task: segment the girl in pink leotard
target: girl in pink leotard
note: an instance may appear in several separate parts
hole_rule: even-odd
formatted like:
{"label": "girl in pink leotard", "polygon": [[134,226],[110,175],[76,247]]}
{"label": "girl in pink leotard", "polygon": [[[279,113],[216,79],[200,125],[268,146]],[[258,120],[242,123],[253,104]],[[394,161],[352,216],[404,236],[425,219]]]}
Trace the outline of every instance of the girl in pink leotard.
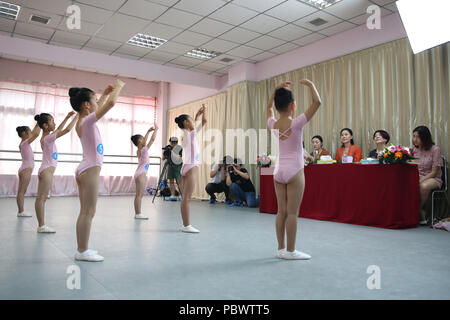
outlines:
{"label": "girl in pink leotard", "polygon": [[54,172],[56,168],[58,155],[55,143],[56,139],[63,136],[72,130],[79,116],[75,117],[65,129],[64,127],[66,123],[76,112],[70,111],[55,131],[55,127],[56,127],[53,116],[47,113],[41,113],[40,115],[36,115],[35,118],[39,126],[43,131],[41,141],[41,146],[43,151],[42,156],[42,162],[38,172],[38,190],[35,202],[35,210],[39,226],[37,231],[40,233],[53,233],[56,231],[45,225],[45,205],[47,198],[53,179]]}
{"label": "girl in pink leotard", "polygon": [[[144,137],[141,135],[134,135],[130,138],[134,145],[138,147],[137,153],[138,159],[138,167],[135,173],[134,177],[136,185],[136,194],[134,202],[135,212],[135,219],[147,219],[149,218],[141,213],[141,208],[142,198],[144,194],[147,181],[147,173],[149,166],[149,159],[148,150],[156,139],[156,135],[158,130],[158,127],[155,123],[155,127],[149,129]],[[148,139],[149,133],[152,131],[154,131],[150,140],[146,145]]]}
{"label": "girl in pink leotard", "polygon": [[[194,233],[198,233],[199,230],[190,225],[190,220],[189,216],[190,207],[189,205],[194,188],[198,172],[198,167],[200,159],[200,155],[197,138],[197,134],[206,123],[205,107],[203,104],[195,116],[195,123],[193,122],[191,117],[185,114],[181,115],[174,120],[178,124],[179,128],[183,130],[183,136],[181,142],[183,149],[183,165],[181,171],[182,178],[181,191],[182,195],[181,208],[181,212],[183,223],[182,232]],[[200,114],[202,117],[201,121],[198,121]]]}
{"label": "girl in pink leotard", "polygon": [[[297,219],[305,186],[304,167],[304,161],[302,143],[302,137],[303,127],[317,111],[321,103],[319,95],[313,83],[308,80],[301,80],[300,83],[310,88],[313,102],[307,110],[296,118],[292,119],[295,111],[295,102],[291,91],[285,88],[290,85],[289,81],[276,87],[268,102],[267,109],[267,116],[268,126],[279,140],[279,159],[274,172],[274,181],[278,207],[278,211],[276,219],[276,231],[278,243],[278,257],[284,259],[306,260],[312,258],[309,255],[295,250],[295,245],[297,226]],[[273,103],[281,117],[278,121],[274,118]],[[287,249],[285,246],[285,232],[287,240]]]}
{"label": "girl in pink leotard", "polygon": [[78,249],[75,255],[75,260],[79,260],[96,262],[105,260],[97,251],[88,249],[88,245],[92,220],[95,214],[100,178],[100,172],[103,161],[103,154],[104,150],[99,130],[96,124],[115,104],[118,96],[124,84],[121,80],[117,80],[115,86],[108,86],[98,101],[94,92],[87,88],[70,88],[69,92],[70,100],[73,109],[78,113],[79,117],[76,127],[77,134],[80,138],[83,150],[83,158],[80,164],[76,170],[76,179],[79,191],[80,205],[80,213],[77,222],[76,228]]}
{"label": "girl in pink leotard", "polygon": [[36,124],[32,131],[26,126],[17,127],[16,130],[19,136],[22,140],[19,146],[20,151],[22,159],[22,164],[18,171],[19,180],[19,184],[18,191],[16,199],[18,208],[18,217],[31,217],[32,215],[28,213],[24,212],[24,197],[28,187],[34,167],[34,155],[30,145],[39,135],[40,131],[38,124]]}

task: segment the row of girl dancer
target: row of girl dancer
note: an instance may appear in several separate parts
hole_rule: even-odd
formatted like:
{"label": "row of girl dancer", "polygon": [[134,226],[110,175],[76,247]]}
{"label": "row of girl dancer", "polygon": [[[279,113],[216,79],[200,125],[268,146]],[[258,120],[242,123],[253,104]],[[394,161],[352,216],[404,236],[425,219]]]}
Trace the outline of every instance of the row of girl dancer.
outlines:
{"label": "row of girl dancer", "polygon": [[115,86],[109,85],[98,100],[93,90],[86,88],[70,88],[69,93],[71,106],[78,113],[64,129],[67,122],[76,112],[70,112],[55,131],[56,126],[53,117],[49,114],[45,113],[35,116],[37,124],[32,131],[27,127],[19,127],[15,129],[22,140],[19,147],[22,157],[22,165],[19,170],[19,189],[17,197],[18,217],[28,217],[32,215],[24,212],[24,196],[28,187],[34,165],[34,158],[30,145],[38,136],[41,128],[43,132],[41,140],[42,153],[42,163],[38,173],[38,191],[35,204],[36,215],[39,223],[38,233],[54,233],[55,230],[45,225],[45,204],[53,179],[53,175],[56,168],[58,155],[55,142],[56,139],[68,133],[75,126],[77,134],[80,139],[83,151],[83,158],[76,170],[75,174],[79,192],[80,210],[76,225],[77,245],[76,260],[90,261],[95,262],[105,260],[96,250],[90,250],[88,245],[92,221],[95,214],[100,178],[100,172],[103,162],[103,146],[100,133],[96,123],[115,105],[118,96],[125,83],[117,79]]}
{"label": "row of girl dancer", "polygon": [[[76,226],[78,250],[75,255],[75,260],[94,261],[101,261],[105,259],[96,252],[88,248],[91,225],[96,209],[101,168],[103,161],[103,147],[99,130],[96,124],[114,105],[124,84],[119,79],[115,86],[108,86],[98,101],[93,91],[87,88],[70,88],[69,93],[71,105],[78,114],[66,128],[62,129],[72,114],[69,113],[63,123],[52,133],[54,137],[48,138],[55,125],[52,116],[37,117],[39,127],[43,129],[42,147],[47,158],[46,163],[40,173],[38,192],[39,201],[45,201],[56,165],[51,159],[55,160],[56,148],[54,144],[55,139],[69,132],[76,121],[76,130],[83,148],[83,159],[76,171],[76,180],[78,185],[80,202],[80,212]],[[309,87],[312,95],[312,103],[307,110],[298,117],[292,120],[296,107],[292,92],[286,88],[290,85],[289,81],[277,86],[269,99],[267,107],[267,119],[268,127],[279,140],[279,159],[274,172],[274,181],[278,205],[278,211],[276,219],[276,232],[278,243],[277,257],[284,259],[306,260],[312,258],[308,254],[295,250],[295,244],[297,228],[297,217],[301,203],[305,186],[303,151],[301,147],[303,128],[316,112],[321,104],[320,97],[314,84],[308,80],[300,80],[301,84]],[[183,225],[181,231],[191,233],[200,232],[190,224],[190,202],[197,178],[200,158],[197,136],[206,122],[206,109],[204,105],[198,110],[194,120],[184,113],[174,120],[183,133],[181,141],[183,149],[183,158],[181,190],[183,196],[181,204],[181,213]],[[158,128],[156,126],[148,131],[145,137],[138,135],[131,138],[133,142],[138,148],[139,165],[135,175],[136,186],[135,211],[135,219],[147,218],[141,214],[141,203],[148,165],[148,149],[154,142]],[[22,140],[20,147],[24,162],[19,173],[21,181],[19,191],[26,189],[28,178],[20,172],[28,169],[30,176],[32,167],[26,168],[25,163],[31,149],[29,145],[39,134],[39,129],[35,127],[32,131],[28,128],[17,130]],[[273,104],[280,115],[279,121],[274,118]],[[44,170],[51,173],[50,179],[40,176]],[[20,206],[18,198],[19,213],[23,213],[23,195]],[[147,145],[148,134],[155,130]],[[46,227],[40,222],[40,227]]]}

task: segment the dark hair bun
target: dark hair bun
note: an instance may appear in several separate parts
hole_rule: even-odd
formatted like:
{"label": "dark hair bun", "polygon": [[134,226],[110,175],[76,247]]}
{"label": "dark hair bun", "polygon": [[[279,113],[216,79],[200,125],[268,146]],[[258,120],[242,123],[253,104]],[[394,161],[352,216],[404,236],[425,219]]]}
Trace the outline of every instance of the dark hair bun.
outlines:
{"label": "dark hair bun", "polygon": [[34,119],[35,121],[39,121],[40,117],[40,115],[35,115]]}
{"label": "dark hair bun", "polygon": [[18,133],[19,133],[20,130],[21,132],[21,127],[16,127],[17,134]]}
{"label": "dark hair bun", "polygon": [[69,96],[72,97],[73,97],[79,93],[81,89],[76,87],[73,87],[69,89]]}

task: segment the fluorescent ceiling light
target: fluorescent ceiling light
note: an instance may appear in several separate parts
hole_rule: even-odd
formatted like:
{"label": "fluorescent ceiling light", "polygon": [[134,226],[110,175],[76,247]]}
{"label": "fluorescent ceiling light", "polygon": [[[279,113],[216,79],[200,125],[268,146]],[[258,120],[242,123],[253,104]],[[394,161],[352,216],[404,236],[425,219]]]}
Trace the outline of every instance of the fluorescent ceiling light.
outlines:
{"label": "fluorescent ceiling light", "polygon": [[189,56],[190,57],[204,60],[208,60],[213,58],[219,55],[220,53],[213,51],[208,50],[200,48],[196,48],[198,49],[194,49],[186,53],[185,56]]}
{"label": "fluorescent ceiling light", "polygon": [[319,9],[324,9],[338,2],[343,1],[341,0],[296,0],[310,5],[311,5]]}
{"label": "fluorescent ceiling light", "polygon": [[450,0],[401,0],[396,2],[397,7],[411,46],[414,53],[415,54],[443,43],[450,41],[450,20],[448,16],[450,12]]}
{"label": "fluorescent ceiling light", "polygon": [[139,33],[140,34],[137,34],[133,37],[127,42],[129,44],[147,48],[151,48],[154,49],[160,46],[166,42],[167,42],[167,40],[153,36],[148,35]]}
{"label": "fluorescent ceiling light", "polygon": [[20,6],[13,4],[1,1],[0,2],[0,17],[9,19],[13,20],[17,20],[18,15],[20,10]]}

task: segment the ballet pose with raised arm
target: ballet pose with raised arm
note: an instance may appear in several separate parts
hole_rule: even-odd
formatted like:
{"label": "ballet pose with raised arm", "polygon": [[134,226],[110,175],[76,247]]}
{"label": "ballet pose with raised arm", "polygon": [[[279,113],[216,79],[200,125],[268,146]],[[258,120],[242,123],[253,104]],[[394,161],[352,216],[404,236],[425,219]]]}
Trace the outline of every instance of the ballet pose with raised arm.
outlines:
{"label": "ballet pose with raised arm", "polygon": [[15,128],[20,138],[22,139],[19,147],[22,159],[22,164],[18,171],[19,181],[18,191],[16,199],[18,208],[18,217],[32,217],[31,213],[24,212],[24,197],[30,182],[33,169],[34,169],[34,155],[30,145],[40,134],[40,128],[38,124],[36,124],[32,131],[28,126],[22,126]]}
{"label": "ballet pose with raised arm", "polygon": [[[268,127],[279,141],[279,160],[276,165],[274,173],[274,181],[278,207],[278,211],[276,219],[276,232],[278,243],[278,248],[277,257],[284,259],[291,259],[302,260],[311,259],[310,255],[295,250],[295,245],[297,229],[297,219],[305,187],[304,164],[304,160],[302,144],[302,136],[303,128],[316,112],[321,104],[321,99],[314,84],[308,80],[301,80],[300,84],[307,86],[312,94],[312,103],[306,111],[299,116],[293,119],[295,112],[295,103],[292,92],[286,88],[290,85],[289,81],[276,87],[267,104],[267,117]],[[273,103],[280,116],[279,121],[274,118]],[[287,248],[285,245],[285,234],[287,241]]]}
{"label": "ballet pose with raised arm", "polygon": [[179,127],[179,128],[183,130],[183,134],[181,143],[183,148],[183,165],[181,170],[182,180],[181,190],[182,194],[181,209],[181,214],[183,223],[182,232],[193,233],[198,233],[199,230],[190,225],[190,202],[192,194],[194,190],[198,172],[198,167],[200,159],[200,153],[197,139],[197,135],[206,123],[205,105],[202,105],[195,116],[194,122],[190,115],[184,114],[178,116],[175,120]]}
{"label": "ballet pose with raised arm", "polygon": [[[149,158],[148,151],[154,141],[155,141],[158,129],[158,127],[155,123],[155,126],[149,129],[144,137],[138,134],[131,137],[131,140],[136,147],[138,148],[137,152],[138,162],[138,167],[135,173],[134,178],[136,185],[136,194],[134,202],[135,214],[135,219],[148,219],[148,216],[144,215],[141,211],[141,207],[142,199],[144,194],[147,181],[147,173],[149,166]],[[148,144],[147,142],[149,135],[153,130],[153,133]]]}
{"label": "ballet pose with raised arm", "polygon": [[95,262],[104,260],[104,257],[100,256],[97,251],[88,249],[90,232],[93,218],[95,214],[100,180],[100,172],[103,162],[103,154],[104,150],[99,129],[96,123],[115,105],[118,96],[124,84],[121,80],[117,80],[115,86],[108,86],[98,101],[94,92],[87,88],[70,88],[69,92],[70,100],[73,109],[78,112],[79,118],[76,126],[76,130],[81,142],[83,151],[83,158],[76,170],[75,174],[79,192],[80,206],[80,213],[77,220],[76,229],[78,250],[75,255],[76,260],[90,261]]}
{"label": "ballet pose with raised arm", "polygon": [[40,233],[53,233],[56,231],[45,224],[45,204],[52,184],[54,172],[57,166],[58,155],[55,141],[66,134],[71,131],[78,119],[78,115],[74,117],[67,127],[64,128],[67,122],[76,112],[70,111],[55,131],[55,127],[56,127],[53,116],[47,113],[42,113],[34,117],[42,131],[42,136],[40,141],[43,153],[42,154],[42,162],[38,172],[38,190],[35,202],[35,210],[39,226],[37,231]]}

